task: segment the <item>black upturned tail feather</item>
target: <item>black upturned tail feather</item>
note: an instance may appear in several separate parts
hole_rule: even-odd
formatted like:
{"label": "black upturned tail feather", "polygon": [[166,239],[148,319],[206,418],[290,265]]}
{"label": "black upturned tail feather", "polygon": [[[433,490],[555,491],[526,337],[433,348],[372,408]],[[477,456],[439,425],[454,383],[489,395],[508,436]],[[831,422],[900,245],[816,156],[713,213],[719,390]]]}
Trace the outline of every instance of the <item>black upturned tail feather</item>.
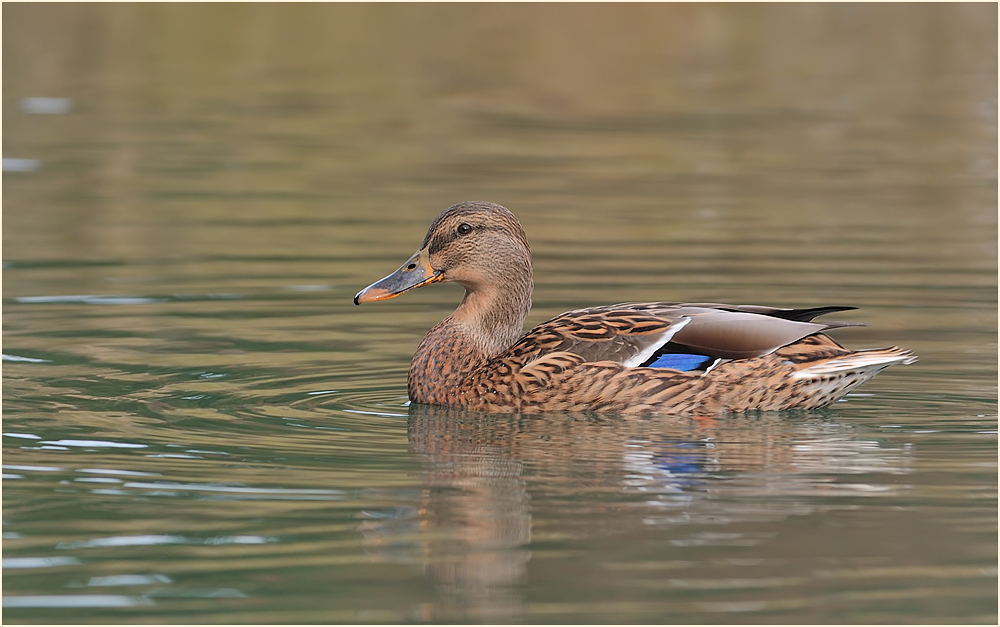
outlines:
{"label": "black upturned tail feather", "polygon": [[[795,309],[779,310],[769,314],[773,317],[802,322],[808,322],[817,317],[836,312],[854,310],[858,307],[848,306],[826,306],[822,307]],[[832,323],[835,324],[849,326],[854,326],[854,323]]]}

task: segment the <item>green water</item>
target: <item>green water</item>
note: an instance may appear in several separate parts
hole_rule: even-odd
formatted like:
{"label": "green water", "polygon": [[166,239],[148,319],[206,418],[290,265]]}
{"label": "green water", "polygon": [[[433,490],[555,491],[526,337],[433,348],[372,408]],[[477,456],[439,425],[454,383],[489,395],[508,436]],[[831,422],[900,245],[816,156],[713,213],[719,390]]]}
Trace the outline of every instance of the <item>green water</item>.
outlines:
{"label": "green water", "polygon": [[[3,604],[7,623],[371,623],[414,622],[649,623],[993,623],[997,612],[997,5],[318,5],[4,4],[3,9]],[[444,284],[358,309],[350,298],[413,254],[437,212],[466,198],[498,201],[521,217],[533,249],[536,285],[530,326],[570,308],[627,301],[655,300],[862,307],[840,317],[872,324],[835,334],[848,347],[906,346],[921,360],[883,373],[828,410],[690,420],[668,416],[489,416],[407,405],[407,363],[422,335],[457,304],[461,288]]]}

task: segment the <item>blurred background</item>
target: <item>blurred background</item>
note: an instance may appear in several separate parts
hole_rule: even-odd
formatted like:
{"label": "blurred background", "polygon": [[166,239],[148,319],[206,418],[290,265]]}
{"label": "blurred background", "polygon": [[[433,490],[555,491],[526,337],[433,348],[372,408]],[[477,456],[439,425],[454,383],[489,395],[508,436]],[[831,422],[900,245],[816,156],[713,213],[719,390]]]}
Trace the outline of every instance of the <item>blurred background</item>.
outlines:
{"label": "blurred background", "polygon": [[[610,238],[671,234],[714,216],[718,235],[741,241],[750,221],[765,238],[771,228],[860,229],[878,224],[932,231],[957,223],[990,228],[996,172],[995,8],[981,4],[909,6],[605,5],[570,7],[554,5],[154,5],[13,5],[4,9],[4,157],[39,160],[37,176],[6,178],[7,259],[70,255],[86,259],[160,259],[201,254],[330,254],[333,241],[325,229],[299,223],[255,233],[245,226],[264,219],[328,220],[377,212],[391,226],[378,235],[410,246],[437,212],[460,199],[485,198],[507,205],[521,216],[535,236],[568,239],[587,235],[591,222],[628,222],[628,232],[598,228]],[[23,101],[39,95],[69,99],[65,115],[40,115]],[[344,257],[363,253],[373,236],[357,233]],[[227,236],[242,224],[242,237]]]}
{"label": "blurred background", "polygon": [[[995,622],[996,616],[997,152],[997,4],[8,4],[3,5],[4,608],[10,621],[167,622]],[[640,300],[860,306],[842,317],[873,323],[836,336],[850,347],[904,345],[922,361],[887,371],[831,410],[691,423],[672,418],[488,417],[406,406],[406,366],[423,333],[455,307],[462,290],[447,284],[357,309],[350,300],[359,289],[392,271],[418,247],[429,222],[448,205],[471,198],[499,202],[522,219],[534,252],[536,288],[529,326],[575,307]]]}

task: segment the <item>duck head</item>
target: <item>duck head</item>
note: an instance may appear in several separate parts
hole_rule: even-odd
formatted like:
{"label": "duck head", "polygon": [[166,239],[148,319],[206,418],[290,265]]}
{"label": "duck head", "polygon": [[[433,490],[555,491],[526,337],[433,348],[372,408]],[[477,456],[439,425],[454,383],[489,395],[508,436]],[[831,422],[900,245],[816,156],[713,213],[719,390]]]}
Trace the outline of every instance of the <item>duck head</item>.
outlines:
{"label": "duck head", "polygon": [[440,214],[431,224],[420,249],[393,273],[360,291],[354,298],[355,304],[390,299],[410,290],[434,283],[446,281],[457,282],[466,288],[467,294],[505,296],[510,297],[519,292],[530,298],[532,272],[530,251],[524,231],[516,217],[507,209],[497,204],[480,201],[470,201],[454,205]]}
{"label": "duck head", "polygon": [[[504,207],[490,202],[473,201],[455,204],[440,214],[430,225],[421,247],[395,272],[360,291],[354,298],[355,304],[393,298],[405,292],[437,282],[457,282],[466,289],[465,297],[453,313],[434,329],[449,328],[459,335],[482,356],[493,356],[512,345],[520,335],[531,305],[532,279],[531,254],[524,231],[516,217]],[[425,337],[425,343],[434,343]]]}

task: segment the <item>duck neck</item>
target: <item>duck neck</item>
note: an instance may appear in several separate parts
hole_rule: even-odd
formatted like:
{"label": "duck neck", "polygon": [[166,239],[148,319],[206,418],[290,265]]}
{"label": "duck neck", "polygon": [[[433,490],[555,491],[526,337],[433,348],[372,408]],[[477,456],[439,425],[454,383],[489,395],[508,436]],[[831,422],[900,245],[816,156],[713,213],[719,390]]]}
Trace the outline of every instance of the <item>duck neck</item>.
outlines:
{"label": "duck neck", "polygon": [[453,314],[449,317],[488,359],[500,354],[511,346],[520,336],[531,305],[531,286],[530,276],[524,285],[505,285],[505,290],[494,286],[484,289],[467,288],[464,298]]}
{"label": "duck neck", "polygon": [[485,366],[488,361],[506,351],[519,338],[531,304],[532,281],[529,273],[524,281],[507,281],[484,288],[468,285],[463,300],[453,313],[433,328],[425,337],[416,351],[409,370],[408,383],[410,400],[419,403],[441,405],[462,405],[462,394],[469,390],[469,378]]}

